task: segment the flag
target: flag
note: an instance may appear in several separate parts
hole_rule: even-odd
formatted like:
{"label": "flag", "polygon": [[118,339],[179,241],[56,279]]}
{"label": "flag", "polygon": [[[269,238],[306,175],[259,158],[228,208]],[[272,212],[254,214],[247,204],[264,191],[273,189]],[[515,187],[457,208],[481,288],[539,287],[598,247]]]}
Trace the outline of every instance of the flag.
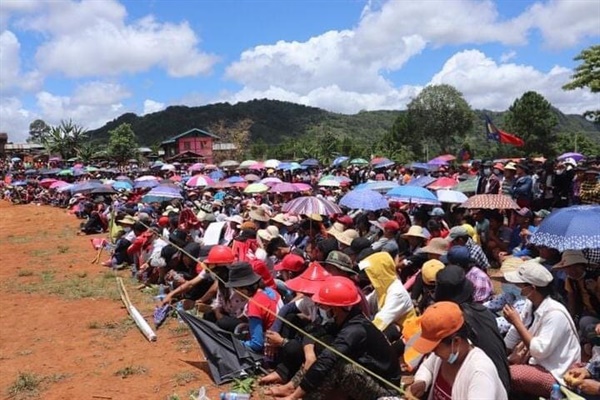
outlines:
{"label": "flag", "polygon": [[503,131],[497,128],[492,122],[488,115],[486,118],[486,128],[488,140],[492,140],[500,143],[512,145],[518,147],[524,146],[524,141],[520,138],[512,134]]}

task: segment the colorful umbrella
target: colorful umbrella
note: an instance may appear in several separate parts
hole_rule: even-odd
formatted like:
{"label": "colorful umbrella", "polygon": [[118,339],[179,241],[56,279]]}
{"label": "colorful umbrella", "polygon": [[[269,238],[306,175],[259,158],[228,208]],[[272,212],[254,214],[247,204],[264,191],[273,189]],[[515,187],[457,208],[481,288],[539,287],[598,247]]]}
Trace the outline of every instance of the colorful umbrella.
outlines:
{"label": "colorful umbrella", "polygon": [[559,209],[554,211],[542,221],[537,230],[531,237],[530,242],[537,245],[541,245],[556,249],[560,251],[571,250],[596,249],[600,248],[600,206],[596,205],[580,205]]}
{"label": "colorful umbrella", "polygon": [[276,177],[265,177],[259,182],[269,186],[270,186],[282,183],[281,179],[280,179]]}
{"label": "colorful umbrella", "polygon": [[205,175],[195,175],[189,179],[186,184],[187,186],[192,187],[205,187],[214,184],[214,181],[209,177]]}
{"label": "colorful umbrella", "polygon": [[351,165],[360,166],[364,166],[369,164],[370,163],[366,160],[361,158],[356,158],[349,161],[350,166]]}
{"label": "colorful umbrella", "polygon": [[424,188],[417,186],[399,186],[399,187],[392,189],[386,193],[387,196],[392,198],[397,201],[420,204],[438,205],[441,203],[434,194],[430,191]]}
{"label": "colorful umbrella", "polygon": [[196,171],[200,171],[205,168],[205,164],[201,163],[196,163],[194,164],[188,168],[189,173],[190,172]]}
{"label": "colorful umbrella", "polygon": [[99,181],[95,181],[91,180],[84,182],[75,184],[72,188],[71,191],[73,193],[89,193],[93,191],[95,189],[100,188],[104,185]]}
{"label": "colorful umbrella", "polygon": [[174,199],[181,199],[183,198],[179,189],[170,185],[159,185],[150,190],[147,194],[142,197],[142,201],[147,203],[167,201]]}
{"label": "colorful umbrella", "polygon": [[263,193],[267,192],[269,190],[269,186],[266,185],[262,183],[254,183],[249,185],[244,189],[244,193],[250,194]]}
{"label": "colorful umbrella", "polygon": [[426,186],[429,189],[434,190],[447,189],[451,189],[457,186],[458,182],[455,180],[451,178],[445,177],[441,177],[433,182]]}
{"label": "colorful umbrella", "polygon": [[323,187],[337,187],[341,186],[341,183],[338,181],[334,179],[325,179],[320,181],[319,181],[317,185]]}
{"label": "colorful umbrella", "polygon": [[225,177],[225,173],[221,170],[216,170],[209,173],[209,177],[213,180],[219,180]]}
{"label": "colorful umbrella", "polygon": [[58,188],[70,185],[69,183],[64,181],[59,180],[54,182],[48,187],[51,189],[58,189]]}
{"label": "colorful umbrella", "polygon": [[222,181],[218,181],[212,184],[211,187],[214,188],[219,189],[223,189],[232,187],[232,184],[226,180]]}
{"label": "colorful umbrella", "polygon": [[176,170],[176,166],[172,164],[163,164],[160,168],[161,171],[174,171]]}
{"label": "colorful umbrella", "polygon": [[318,167],[319,165],[319,161],[315,159],[306,159],[299,165],[306,167]]}
{"label": "colorful umbrella", "polygon": [[206,164],[204,167],[205,170],[215,170],[219,168],[214,164]]}
{"label": "colorful umbrella", "polygon": [[291,213],[299,215],[300,214],[308,215],[313,214],[326,215],[330,216],[336,214],[341,214],[342,212],[341,208],[336,204],[323,198],[312,196],[302,196],[285,203],[282,208],[283,212]]}
{"label": "colorful umbrella", "polygon": [[131,190],[133,189],[133,185],[130,183],[126,181],[115,181],[112,185],[113,188],[117,190]]}
{"label": "colorful umbrella", "polygon": [[239,176],[233,176],[228,178],[227,177],[227,182],[232,183],[245,182],[244,178]]}
{"label": "colorful umbrella", "polygon": [[427,186],[436,180],[436,179],[430,176],[421,176],[421,177],[414,179],[413,179],[406,185],[409,186],[414,186],[425,187]]}
{"label": "colorful umbrella", "polygon": [[333,160],[331,166],[336,167],[338,166],[349,159],[349,157],[345,156],[340,156]]}
{"label": "colorful umbrella", "polygon": [[371,181],[364,183],[360,184],[355,187],[355,190],[361,190],[363,189],[376,191],[382,193],[386,193],[391,189],[401,186],[397,182],[393,181]]}
{"label": "colorful umbrella", "polygon": [[244,176],[244,180],[248,182],[255,182],[260,180],[260,177],[254,174],[248,174]]}
{"label": "colorful umbrella", "polygon": [[373,167],[374,166],[381,163],[389,162],[392,161],[387,158],[383,157],[374,157],[376,158],[372,158],[370,163]]}
{"label": "colorful umbrella", "polygon": [[455,190],[464,193],[475,193],[477,189],[478,179],[479,178],[470,178],[463,181],[459,181],[458,185],[453,189]]}
{"label": "colorful umbrella", "polygon": [[60,171],[56,174],[59,176],[73,176],[73,171],[70,169],[65,169]]}
{"label": "colorful umbrella", "polygon": [[439,200],[443,203],[460,204],[467,201],[468,197],[464,193],[454,190],[437,190],[436,194]]}
{"label": "colorful umbrella", "polygon": [[273,185],[270,189],[269,191],[272,193],[294,193],[302,191],[295,185],[291,183],[285,182],[281,182],[283,183],[278,183]]}
{"label": "colorful umbrella", "polygon": [[468,200],[461,204],[461,208],[476,209],[515,209],[515,210],[520,208],[514,200],[507,196],[502,194],[482,194],[470,197]]}
{"label": "colorful umbrella", "polygon": [[313,187],[308,184],[304,183],[294,183],[293,185],[297,188],[299,192],[312,191]]}
{"label": "colorful umbrella", "polygon": [[153,175],[145,175],[140,177],[139,177],[135,179],[135,182],[147,181],[151,181],[153,180],[158,181],[158,177],[157,177]]}
{"label": "colorful umbrella", "polygon": [[57,180],[52,178],[43,178],[39,183],[39,185],[45,188],[49,188],[53,183],[57,182]]}
{"label": "colorful umbrella", "polygon": [[244,169],[246,169],[258,163],[254,160],[246,160],[239,164],[239,168]]}
{"label": "colorful umbrella", "polygon": [[225,160],[219,164],[219,167],[224,168],[237,168],[240,164],[240,163],[234,160]]}
{"label": "colorful umbrella", "polygon": [[573,152],[569,152],[562,154],[556,158],[559,160],[564,160],[568,158],[571,158],[578,162],[582,159],[586,157],[585,156],[579,153]]}
{"label": "colorful umbrella", "polygon": [[303,167],[301,165],[295,162],[290,162],[292,163],[282,163],[279,165],[279,169],[284,170],[291,170],[289,171],[300,169]]}
{"label": "colorful umbrella", "polygon": [[358,209],[372,211],[380,210],[389,208],[389,204],[383,195],[375,191],[369,190],[360,189],[349,192],[340,199],[339,204],[351,209]]}
{"label": "colorful umbrella", "polygon": [[150,180],[145,180],[139,181],[137,179],[134,183],[134,188],[153,188],[159,185],[159,181],[157,179],[154,179]]}

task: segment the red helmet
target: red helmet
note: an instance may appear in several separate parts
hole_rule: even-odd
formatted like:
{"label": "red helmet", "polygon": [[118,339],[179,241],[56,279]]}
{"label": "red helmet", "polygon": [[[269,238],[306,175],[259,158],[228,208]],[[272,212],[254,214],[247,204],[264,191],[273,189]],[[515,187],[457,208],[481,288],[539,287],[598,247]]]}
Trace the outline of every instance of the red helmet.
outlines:
{"label": "red helmet", "polygon": [[361,297],[356,286],[353,281],[345,277],[339,276],[332,276],[326,278],[322,283],[318,292],[313,295],[312,299],[315,303],[325,305],[342,307],[355,305],[361,301]]}
{"label": "red helmet", "polygon": [[234,254],[231,248],[227,246],[219,245],[215,245],[217,246],[212,247],[209,252],[207,258],[204,260],[205,264],[223,265],[228,264],[232,264],[235,260]]}

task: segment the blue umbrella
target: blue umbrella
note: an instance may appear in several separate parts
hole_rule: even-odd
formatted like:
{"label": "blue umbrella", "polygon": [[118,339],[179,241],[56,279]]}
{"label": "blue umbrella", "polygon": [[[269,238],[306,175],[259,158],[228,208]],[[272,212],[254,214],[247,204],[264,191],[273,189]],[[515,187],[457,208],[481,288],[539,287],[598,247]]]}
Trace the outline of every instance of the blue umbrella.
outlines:
{"label": "blue umbrella", "polygon": [[315,167],[319,166],[319,161],[315,159],[305,159],[301,164],[301,166],[308,167]]}
{"label": "blue umbrella", "polygon": [[553,212],[541,222],[537,230],[531,237],[530,242],[537,245],[541,245],[557,249],[560,251],[569,250],[595,249],[600,248],[600,206],[596,205],[581,205],[560,209]]}
{"label": "blue umbrella", "polygon": [[343,163],[344,162],[350,158],[346,156],[340,156],[333,160],[331,166],[337,166]]}
{"label": "blue umbrella", "polygon": [[11,183],[12,186],[26,186],[27,184],[27,182],[25,181],[16,181]]}
{"label": "blue umbrella", "polygon": [[236,183],[245,182],[245,179],[243,177],[237,176],[233,176],[229,178],[228,177],[227,182],[232,183]]}
{"label": "blue umbrella", "polygon": [[301,169],[302,167],[301,165],[295,162],[292,162],[288,163],[279,163],[281,164],[277,167],[281,170],[290,170]]}
{"label": "blue umbrella", "polygon": [[35,169],[29,169],[25,171],[25,174],[28,175],[33,175],[38,173],[39,172]]}
{"label": "blue umbrella", "polygon": [[441,204],[437,198],[434,193],[424,188],[417,186],[404,186],[400,186],[396,188],[392,189],[385,194],[399,201],[420,204],[424,204],[437,205]]}
{"label": "blue umbrella", "polygon": [[82,169],[73,169],[73,176],[80,176],[87,175],[88,173],[88,172]]}
{"label": "blue umbrella", "polygon": [[359,209],[373,211],[390,208],[389,207],[388,201],[379,193],[375,191],[362,189],[353,190],[342,197],[339,203],[341,205],[353,209]]}
{"label": "blue umbrella", "polygon": [[100,181],[90,180],[92,181],[87,181],[75,184],[71,189],[72,194],[73,193],[88,193],[95,189],[104,187],[103,186],[103,185]]}
{"label": "blue umbrella", "polygon": [[355,187],[355,190],[360,190],[364,189],[369,190],[385,193],[392,189],[401,186],[397,182],[393,181],[371,181],[373,182],[368,182],[360,184]]}
{"label": "blue umbrella", "polygon": [[133,185],[130,182],[126,181],[117,181],[112,184],[112,187],[117,190],[131,190],[133,189]]}
{"label": "blue umbrella", "polygon": [[20,162],[21,160],[22,159],[18,157],[15,157],[11,158],[11,161],[14,162]]}
{"label": "blue umbrella", "polygon": [[427,186],[436,180],[436,179],[430,176],[423,176],[416,179],[410,181],[407,185],[410,186],[416,186],[423,187]]}
{"label": "blue umbrella", "polygon": [[431,166],[425,163],[419,163],[415,162],[409,165],[411,166],[408,166],[412,169],[420,169],[427,170],[431,169]]}
{"label": "blue umbrella", "polygon": [[373,166],[377,169],[380,168],[387,168],[391,167],[395,165],[395,162],[390,160],[385,160],[387,161],[383,161]]}
{"label": "blue umbrella", "polygon": [[171,185],[160,185],[150,190],[147,194],[142,197],[142,201],[147,203],[167,201],[174,199],[183,199],[180,189]]}
{"label": "blue umbrella", "polygon": [[51,169],[46,169],[40,170],[40,174],[43,175],[54,175],[58,174],[61,170],[60,168],[53,168]]}
{"label": "blue umbrella", "polygon": [[225,177],[225,173],[221,170],[215,170],[209,174],[209,177],[214,180],[217,181]]}
{"label": "blue umbrella", "polygon": [[159,184],[158,180],[145,180],[141,181],[136,181],[134,184],[134,188],[153,188],[159,185]]}

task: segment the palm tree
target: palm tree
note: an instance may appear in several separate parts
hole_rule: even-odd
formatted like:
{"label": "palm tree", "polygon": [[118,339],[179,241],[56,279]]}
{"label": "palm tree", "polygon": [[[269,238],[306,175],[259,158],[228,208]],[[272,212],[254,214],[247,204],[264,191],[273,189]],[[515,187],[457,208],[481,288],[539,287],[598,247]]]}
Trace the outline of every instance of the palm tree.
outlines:
{"label": "palm tree", "polygon": [[60,154],[63,159],[65,160],[78,155],[80,147],[84,144],[87,138],[87,130],[81,126],[73,123],[72,120],[61,120],[60,125],[53,127],[51,127],[49,131],[42,139],[42,143],[51,154]]}

